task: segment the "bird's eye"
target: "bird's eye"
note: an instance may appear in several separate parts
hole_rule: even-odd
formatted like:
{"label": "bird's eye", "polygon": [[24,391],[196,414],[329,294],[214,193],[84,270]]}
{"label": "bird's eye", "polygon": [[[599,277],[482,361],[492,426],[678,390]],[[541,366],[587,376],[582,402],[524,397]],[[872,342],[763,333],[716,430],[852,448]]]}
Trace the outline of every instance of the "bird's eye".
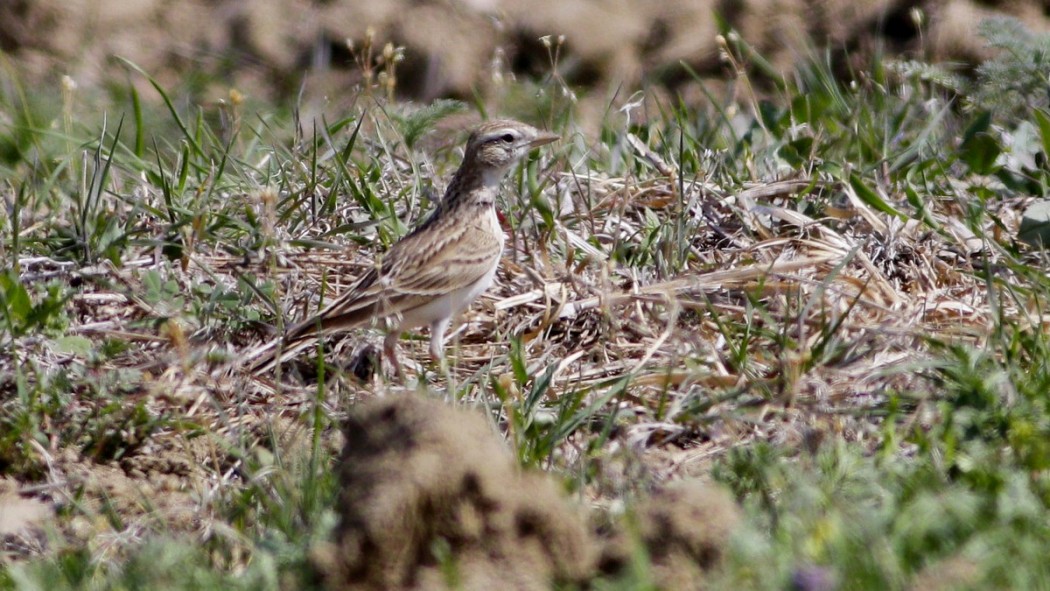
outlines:
{"label": "bird's eye", "polygon": [[508,133],[506,134],[505,134],[500,138],[503,142],[510,143],[514,141],[514,137],[512,134]]}

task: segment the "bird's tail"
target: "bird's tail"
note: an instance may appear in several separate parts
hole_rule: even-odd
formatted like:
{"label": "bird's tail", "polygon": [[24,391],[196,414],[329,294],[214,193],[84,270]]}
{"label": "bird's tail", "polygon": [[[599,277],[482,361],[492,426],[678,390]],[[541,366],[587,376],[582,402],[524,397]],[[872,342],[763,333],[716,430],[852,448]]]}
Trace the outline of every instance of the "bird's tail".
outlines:
{"label": "bird's tail", "polygon": [[252,373],[269,371],[279,364],[288,361],[315,344],[318,338],[342,332],[363,325],[366,321],[373,320],[375,316],[371,308],[355,308],[347,313],[338,302],[313,317],[300,322],[288,328],[284,335],[280,337],[246,352],[240,362],[242,367],[247,365]]}
{"label": "bird's tail", "polygon": [[294,358],[314,343],[311,339],[300,336],[292,338],[289,334],[258,346],[245,352],[239,361],[240,366],[247,367],[252,374],[268,372],[278,365]]}

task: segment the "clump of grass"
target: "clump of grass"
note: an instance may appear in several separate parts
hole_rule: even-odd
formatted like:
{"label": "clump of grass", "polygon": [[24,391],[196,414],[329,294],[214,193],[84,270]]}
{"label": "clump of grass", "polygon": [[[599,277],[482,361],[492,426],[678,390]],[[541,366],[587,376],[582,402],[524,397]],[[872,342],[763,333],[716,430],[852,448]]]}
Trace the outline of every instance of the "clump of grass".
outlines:
{"label": "clump of grass", "polygon": [[1034,32],[1027,28],[1016,18],[1001,17],[984,20],[979,26],[978,32],[992,49],[997,50],[996,56],[978,66],[975,84],[968,97],[977,107],[994,112],[1007,119],[1024,117],[1030,110],[1050,107],[1050,89],[1045,75],[1050,63],[1050,35]]}

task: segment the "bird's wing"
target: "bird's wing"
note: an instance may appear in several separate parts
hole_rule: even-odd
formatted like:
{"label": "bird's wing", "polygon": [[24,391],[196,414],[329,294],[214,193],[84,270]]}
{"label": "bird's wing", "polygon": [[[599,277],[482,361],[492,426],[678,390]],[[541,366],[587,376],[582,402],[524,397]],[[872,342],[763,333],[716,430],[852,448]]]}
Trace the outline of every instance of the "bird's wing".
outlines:
{"label": "bird's wing", "polygon": [[395,244],[383,257],[380,263],[357,282],[354,286],[311,319],[306,320],[289,329],[286,338],[292,340],[316,333],[318,329],[326,333],[360,326],[374,319],[397,315],[430,302],[439,297],[469,286],[482,279],[497,263],[502,251],[502,239],[477,224],[464,224],[460,222],[430,225],[432,231],[414,232]]}
{"label": "bird's wing", "polygon": [[503,241],[490,231],[484,230],[475,225],[450,229],[426,249],[425,255],[416,261],[407,261],[397,274],[393,286],[396,292],[406,296],[423,298],[429,300],[472,285],[483,278],[497,263],[502,253]]}

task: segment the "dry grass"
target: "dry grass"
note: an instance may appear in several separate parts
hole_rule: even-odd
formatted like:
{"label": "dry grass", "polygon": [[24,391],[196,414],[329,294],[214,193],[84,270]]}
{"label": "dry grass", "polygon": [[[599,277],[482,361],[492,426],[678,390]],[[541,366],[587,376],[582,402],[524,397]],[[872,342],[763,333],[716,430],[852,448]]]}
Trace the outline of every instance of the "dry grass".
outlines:
{"label": "dry grass", "polygon": [[[506,193],[518,222],[495,285],[464,317],[451,342],[451,368],[447,377],[428,365],[424,340],[403,338],[400,352],[415,372],[405,387],[382,377],[364,386],[337,371],[362,343],[379,338],[379,331],[360,331],[328,343],[327,409],[332,418],[355,399],[426,387],[436,394],[498,408],[515,400],[499,401],[491,386],[513,375],[510,340],[518,338],[529,377],[555,366],[546,398],[553,402],[572,392],[584,392],[585,404],[616,387],[623,392],[596,413],[621,427],[607,443],[641,453],[653,447],[671,452],[673,470],[659,470],[663,479],[755,438],[797,446],[812,430],[874,445],[886,392],[924,391],[928,339],[981,347],[1000,313],[1022,320],[1022,310],[994,307],[973,264],[996,264],[996,249],[979,236],[1016,228],[1020,203],[1001,203],[1000,217],[987,216],[981,229],[958,225],[950,200],[930,214],[931,225],[905,222],[873,209],[840,183],[825,179],[794,178],[728,190],[700,177],[683,184],[654,170],[645,177],[612,177],[597,171],[563,171],[572,156],[564,154],[542,165],[536,198],[555,205],[561,213],[551,228],[527,213],[510,187]],[[333,251],[290,246],[315,235],[314,228],[302,228],[298,235],[277,230],[279,242],[260,253],[259,262],[202,249],[172,263],[153,246],[127,252],[121,266],[103,263],[84,268],[40,256],[19,261],[27,284],[59,280],[80,286],[72,297],[68,334],[125,341],[128,350],[90,369],[99,373],[135,371],[143,382],[123,399],[145,403],[151,414],[191,422],[219,435],[279,415],[297,418],[309,413],[318,393],[315,383],[247,373],[237,362],[238,354],[277,336],[264,319],[256,328],[230,332],[217,324],[191,325],[174,301],[147,301],[143,275],[150,271],[174,285],[172,297],[204,284],[243,292],[246,273],[256,282],[273,281],[281,317],[294,321],[353,282],[383,247],[340,243]],[[44,374],[83,360],[80,355],[58,352],[47,339],[23,339],[9,362],[30,363]],[[830,204],[824,218],[811,218],[794,207],[800,192]],[[367,218],[364,209],[343,203],[335,216],[346,221]],[[562,460],[571,463],[586,435],[565,440]],[[632,254],[644,264],[624,264],[617,250],[649,248]],[[681,223],[680,236],[661,235],[645,246],[647,234],[672,228]],[[392,169],[382,188],[408,185]],[[92,411],[67,408],[71,418]],[[185,437],[177,428],[167,436]]]}

